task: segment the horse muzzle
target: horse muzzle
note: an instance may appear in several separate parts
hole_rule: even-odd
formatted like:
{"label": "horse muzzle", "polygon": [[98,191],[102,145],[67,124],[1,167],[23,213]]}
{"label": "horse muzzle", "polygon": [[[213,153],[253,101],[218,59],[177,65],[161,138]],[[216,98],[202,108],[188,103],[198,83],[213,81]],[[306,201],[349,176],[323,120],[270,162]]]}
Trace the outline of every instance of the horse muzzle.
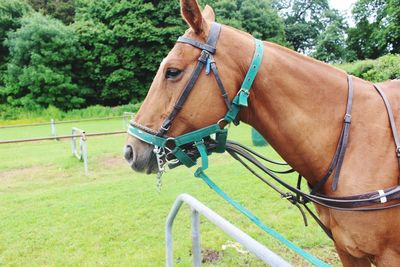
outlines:
{"label": "horse muzzle", "polygon": [[157,173],[158,170],[156,158],[153,152],[153,147],[135,138],[128,138],[128,141],[125,146],[123,151],[124,157],[133,170],[139,172],[146,172],[146,174]]}

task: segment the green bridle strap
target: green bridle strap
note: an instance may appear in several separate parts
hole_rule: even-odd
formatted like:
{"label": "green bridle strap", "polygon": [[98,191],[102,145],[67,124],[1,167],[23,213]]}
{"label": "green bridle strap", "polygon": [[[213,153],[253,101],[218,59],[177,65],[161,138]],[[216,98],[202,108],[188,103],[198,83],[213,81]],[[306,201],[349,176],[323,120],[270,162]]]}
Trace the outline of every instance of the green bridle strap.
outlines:
{"label": "green bridle strap", "polygon": [[230,123],[235,120],[242,106],[247,107],[248,105],[248,98],[250,91],[252,85],[260,67],[262,61],[264,49],[263,43],[260,39],[255,39],[255,50],[252,61],[244,80],[242,84],[241,88],[238,93],[233,100],[230,110],[227,113],[224,118],[225,121]]}
{"label": "green bridle strap", "polygon": [[[219,123],[217,123],[185,134],[174,138],[172,137],[162,137],[133,125],[130,125],[128,129],[128,133],[142,141],[160,148],[167,148],[167,145],[173,145],[171,152],[181,163],[188,167],[193,167],[197,162],[191,158],[179,147],[194,142],[200,154],[202,162],[202,169],[204,170],[208,168],[208,155],[203,139],[212,135],[215,134],[215,139],[217,146],[214,152],[221,153],[225,152],[225,146],[227,138],[227,129],[221,127]],[[241,88],[233,100],[230,108],[223,119],[225,122],[229,123],[235,120],[239,111],[242,106],[247,107],[248,105],[248,96],[252,85],[262,62],[264,46],[262,40],[255,39],[255,49],[252,61],[242,84]]]}
{"label": "green bridle strap", "polygon": [[128,134],[129,134],[133,136],[146,143],[150,144],[154,146],[160,147],[164,147],[166,140],[166,138],[160,137],[154,134],[150,133],[147,132],[137,127],[135,127],[131,125],[129,125],[128,130]]}
{"label": "green bridle strap", "polygon": [[212,124],[212,125],[190,132],[172,139],[175,142],[176,146],[179,146],[194,142],[199,142],[203,140],[203,138],[204,138],[213,134],[215,134],[227,132],[227,129],[221,129],[220,125],[218,124]]}
{"label": "green bridle strap", "polygon": [[284,244],[289,248],[295,252],[300,255],[315,266],[322,267],[328,267],[331,266],[327,264],[301,248],[296,245],[290,241],[273,229],[264,224],[262,221],[251,212],[232,198],[227,194],[219,187],[203,172],[202,168],[200,168],[195,172],[195,176],[201,179],[213,190],[235,208],[244,215],[261,229],[270,235]]}

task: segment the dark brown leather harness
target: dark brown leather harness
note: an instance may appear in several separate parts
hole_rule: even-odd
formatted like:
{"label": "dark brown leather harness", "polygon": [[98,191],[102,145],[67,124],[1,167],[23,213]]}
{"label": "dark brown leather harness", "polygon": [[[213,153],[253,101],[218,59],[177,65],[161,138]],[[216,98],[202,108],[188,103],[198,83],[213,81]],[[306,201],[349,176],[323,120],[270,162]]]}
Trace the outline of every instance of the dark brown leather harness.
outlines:
{"label": "dark brown leather harness", "polygon": [[[257,153],[237,143],[230,141],[227,144],[227,151],[255,175],[265,183],[281,194],[282,198],[285,198],[298,207],[302,214],[306,225],[307,221],[300,205],[304,207],[317,222],[329,237],[333,239],[332,233],[307,206],[307,203],[312,202],[327,208],[345,211],[377,211],[396,207],[400,206],[399,202],[388,205],[386,203],[396,200],[400,200],[400,185],[393,187],[363,194],[340,197],[331,197],[319,193],[322,187],[333,174],[332,189],[334,192],[337,188],[341,170],[348,142],[351,122],[351,114],[353,98],[353,89],[352,78],[349,74],[348,79],[348,93],[346,111],[343,122],[343,125],[336,150],[330,165],[325,175],[319,181],[316,185],[312,186],[309,184],[311,190],[310,194],[304,193],[301,189],[301,184],[302,176],[299,175],[297,187],[291,186],[278,177],[275,173],[288,173],[295,170],[290,170],[279,172],[270,169],[260,162],[257,158],[269,161]],[[400,170],[400,143],[392,109],[388,99],[381,88],[377,85],[373,85],[382,98],[386,108],[396,148],[395,150]],[[267,174],[280,184],[291,192],[285,193],[275,187],[251,167],[242,160],[245,159],[262,171]]]}

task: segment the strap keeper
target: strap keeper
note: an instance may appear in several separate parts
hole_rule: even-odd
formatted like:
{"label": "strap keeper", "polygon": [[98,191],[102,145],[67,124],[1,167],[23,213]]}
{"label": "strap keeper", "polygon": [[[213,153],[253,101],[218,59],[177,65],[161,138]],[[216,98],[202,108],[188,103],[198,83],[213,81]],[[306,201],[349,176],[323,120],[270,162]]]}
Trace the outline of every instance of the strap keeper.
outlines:
{"label": "strap keeper", "polygon": [[199,56],[198,61],[204,64],[206,63],[208,58],[209,58],[210,54],[205,50],[202,50],[200,57]]}
{"label": "strap keeper", "polygon": [[346,114],[344,118],[344,123],[346,123],[350,124],[351,122],[351,115],[350,114]]}
{"label": "strap keeper", "polygon": [[238,96],[238,104],[241,106],[247,107],[248,105],[249,90],[245,89],[246,88],[241,88],[238,93],[237,98]]}
{"label": "strap keeper", "polygon": [[377,190],[377,193],[378,191],[380,198],[381,196],[380,200],[380,203],[386,203],[387,201],[387,200],[384,190]]}

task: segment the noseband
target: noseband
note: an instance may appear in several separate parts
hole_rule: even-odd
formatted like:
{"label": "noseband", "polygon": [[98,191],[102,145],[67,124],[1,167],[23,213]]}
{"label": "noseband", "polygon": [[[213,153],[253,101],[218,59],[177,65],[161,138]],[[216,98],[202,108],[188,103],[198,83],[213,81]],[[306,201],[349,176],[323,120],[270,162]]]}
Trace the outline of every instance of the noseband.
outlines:
{"label": "noseband", "polygon": [[[225,151],[227,136],[227,130],[224,125],[237,121],[237,115],[242,106],[247,107],[249,91],[260,67],[263,55],[263,44],[261,40],[255,39],[255,50],[252,61],[241,87],[231,104],[229,98],[221,79],[213,56],[217,53],[216,45],[221,29],[221,25],[217,23],[212,23],[207,42],[205,43],[182,36],[178,38],[177,42],[188,44],[202,50],[196,66],[182,92],[169,115],[163,122],[158,132],[136,122],[131,122],[128,131],[129,134],[155,147],[154,151],[156,155],[159,169],[159,173],[164,171],[163,166],[167,163],[172,166],[178,162],[188,167],[196,165],[196,160],[189,156],[184,146],[192,145],[197,148],[202,161],[202,166],[198,169],[205,170],[208,166],[208,153],[205,140],[214,144],[213,152],[222,153]],[[206,75],[209,75],[212,71],[228,111],[224,117],[214,124],[176,137],[169,137],[167,134],[173,122],[189,95],[202,72],[204,67]],[[175,155],[175,160],[171,161],[169,155]],[[215,138],[210,137],[215,134]]]}

